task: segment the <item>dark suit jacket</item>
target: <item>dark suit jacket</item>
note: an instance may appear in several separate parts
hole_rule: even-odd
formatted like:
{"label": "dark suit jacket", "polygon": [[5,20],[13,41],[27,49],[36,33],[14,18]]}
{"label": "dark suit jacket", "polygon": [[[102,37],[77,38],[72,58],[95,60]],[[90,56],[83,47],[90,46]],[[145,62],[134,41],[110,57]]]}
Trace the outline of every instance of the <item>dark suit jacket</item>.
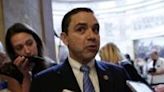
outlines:
{"label": "dark suit jacket", "polygon": [[124,61],[119,64],[127,71],[127,72],[131,79],[131,80],[135,81],[139,81],[146,84],[147,85],[151,88],[150,84],[148,84],[146,80],[139,75],[137,71],[133,65],[128,62],[130,61]]}
{"label": "dark suit jacket", "polygon": [[[80,88],[77,82],[70,65],[67,59],[63,64],[57,65],[39,73],[39,75],[38,73],[32,82],[31,89],[31,91],[29,92],[61,92],[65,89],[72,90],[70,91],[77,92],[81,92]],[[126,74],[122,68],[115,65],[108,64],[103,62],[96,61],[95,65],[99,81],[100,91],[101,92],[127,92],[129,91],[126,85],[126,81],[127,77]]]}

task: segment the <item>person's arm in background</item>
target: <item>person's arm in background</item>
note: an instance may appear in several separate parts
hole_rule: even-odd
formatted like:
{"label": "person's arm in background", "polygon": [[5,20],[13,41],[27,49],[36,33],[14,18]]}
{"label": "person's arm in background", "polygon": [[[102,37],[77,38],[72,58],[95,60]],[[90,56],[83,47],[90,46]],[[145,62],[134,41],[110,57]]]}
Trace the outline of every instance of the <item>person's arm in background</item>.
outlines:
{"label": "person's arm in background", "polygon": [[2,80],[6,80],[8,84],[8,90],[12,92],[23,92],[21,90],[21,86],[18,81],[11,77],[4,75],[0,75],[0,77]]}
{"label": "person's arm in background", "polygon": [[155,68],[155,72],[152,73],[152,75],[160,75],[164,74],[164,59],[162,58],[160,58],[160,63],[156,65],[158,66]]}
{"label": "person's arm in background", "polygon": [[152,74],[154,75],[159,75],[164,74],[164,68],[157,68],[155,73]]}
{"label": "person's arm in background", "polygon": [[134,66],[125,61],[126,62],[122,62],[121,64],[125,69],[129,75],[131,79],[131,80],[135,81],[139,81],[144,83],[150,87],[150,86],[145,79],[141,77],[141,74],[140,76]]}
{"label": "person's arm in background", "polygon": [[154,90],[155,88],[155,92],[164,92],[164,84],[160,84],[156,86],[155,86]]}

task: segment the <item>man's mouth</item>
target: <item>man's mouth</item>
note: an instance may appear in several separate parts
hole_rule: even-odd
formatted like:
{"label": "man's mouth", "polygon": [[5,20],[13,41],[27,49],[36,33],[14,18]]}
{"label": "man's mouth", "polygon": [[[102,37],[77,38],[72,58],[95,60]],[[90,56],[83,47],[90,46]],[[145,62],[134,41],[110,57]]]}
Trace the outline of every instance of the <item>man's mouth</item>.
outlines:
{"label": "man's mouth", "polygon": [[87,48],[89,51],[97,51],[97,45],[88,45]]}

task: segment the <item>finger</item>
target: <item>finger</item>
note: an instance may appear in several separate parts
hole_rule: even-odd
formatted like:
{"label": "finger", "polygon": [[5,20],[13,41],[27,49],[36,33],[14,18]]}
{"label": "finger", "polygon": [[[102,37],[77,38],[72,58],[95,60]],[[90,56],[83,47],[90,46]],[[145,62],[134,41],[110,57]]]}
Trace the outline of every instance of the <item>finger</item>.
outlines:
{"label": "finger", "polygon": [[22,65],[25,59],[25,57],[23,56],[19,56],[14,60],[14,64],[19,67],[20,66]]}
{"label": "finger", "polygon": [[28,64],[28,59],[26,58],[22,64],[22,67],[26,67],[30,64]]}
{"label": "finger", "polygon": [[18,62],[19,61],[20,61],[21,56],[17,56],[19,57],[15,58],[15,61],[14,59],[13,64],[15,64],[15,66]]}

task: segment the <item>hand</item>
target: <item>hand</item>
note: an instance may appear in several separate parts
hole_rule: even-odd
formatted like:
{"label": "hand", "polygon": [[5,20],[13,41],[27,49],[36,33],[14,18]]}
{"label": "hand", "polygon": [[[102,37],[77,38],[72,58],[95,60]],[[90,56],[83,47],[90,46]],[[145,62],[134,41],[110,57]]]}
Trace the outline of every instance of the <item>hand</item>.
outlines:
{"label": "hand", "polygon": [[153,75],[156,71],[156,68],[151,68],[148,70],[148,74],[149,73]]}
{"label": "hand", "polygon": [[155,92],[164,92],[164,84],[160,84],[156,86],[155,86],[154,90],[155,88]]}
{"label": "hand", "polygon": [[21,85],[21,92],[29,92],[31,81],[32,80],[31,77],[32,79],[31,75],[32,77],[31,68],[30,62],[28,62],[28,58],[26,58],[23,56],[18,56],[14,61],[14,63],[22,73],[24,75],[23,82]]}
{"label": "hand", "polygon": [[24,76],[24,77],[27,76],[32,75],[30,73],[31,69],[30,64],[28,61],[28,59],[23,56],[18,56],[14,61],[14,63],[22,73]]}

